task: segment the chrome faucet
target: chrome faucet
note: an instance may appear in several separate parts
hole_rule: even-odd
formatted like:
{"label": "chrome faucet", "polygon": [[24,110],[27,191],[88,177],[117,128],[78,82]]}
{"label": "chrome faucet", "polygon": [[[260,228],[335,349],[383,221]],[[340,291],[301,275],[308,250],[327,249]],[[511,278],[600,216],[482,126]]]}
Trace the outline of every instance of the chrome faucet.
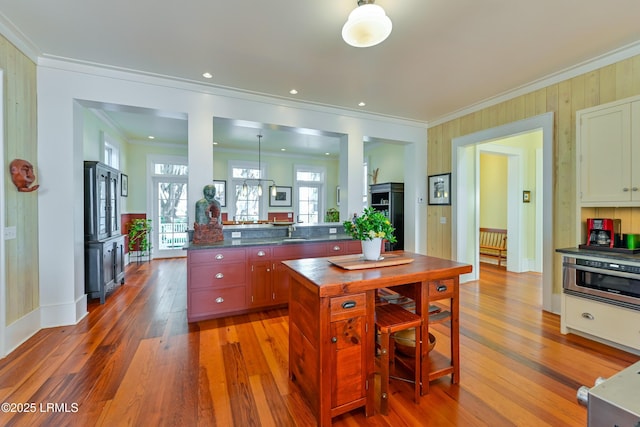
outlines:
{"label": "chrome faucet", "polygon": [[288,238],[291,238],[292,236],[293,231],[297,230],[296,229],[294,225],[289,225],[288,228]]}

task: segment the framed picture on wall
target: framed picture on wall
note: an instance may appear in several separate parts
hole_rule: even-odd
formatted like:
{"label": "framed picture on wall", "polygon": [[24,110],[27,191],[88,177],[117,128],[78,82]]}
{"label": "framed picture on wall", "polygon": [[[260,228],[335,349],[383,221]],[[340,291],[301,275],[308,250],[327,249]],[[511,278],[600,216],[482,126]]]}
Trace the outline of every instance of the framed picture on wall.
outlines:
{"label": "framed picture on wall", "polygon": [[220,203],[221,207],[225,207],[226,205],[226,180],[214,180],[213,183],[216,189],[216,195],[215,199]]}
{"label": "framed picture on wall", "polygon": [[433,175],[428,177],[428,205],[451,205],[451,173],[447,173],[445,174]]}
{"label": "framed picture on wall", "polygon": [[276,186],[275,196],[271,191],[270,187],[270,198],[269,205],[273,207],[274,206],[281,206],[288,207],[292,206],[292,187],[282,186]]}
{"label": "framed picture on wall", "polygon": [[121,196],[126,197],[128,197],[128,176],[125,174],[121,174]]}

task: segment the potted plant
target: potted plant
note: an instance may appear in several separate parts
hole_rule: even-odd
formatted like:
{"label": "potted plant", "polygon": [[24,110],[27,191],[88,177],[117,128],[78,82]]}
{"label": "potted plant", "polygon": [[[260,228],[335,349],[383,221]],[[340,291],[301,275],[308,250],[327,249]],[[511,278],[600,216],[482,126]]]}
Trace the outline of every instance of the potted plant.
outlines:
{"label": "potted plant", "polygon": [[326,211],[325,221],[328,222],[339,222],[339,216],[340,214],[337,208],[331,208]]}
{"label": "potted plant", "polygon": [[364,209],[363,213],[360,217],[355,214],[352,220],[343,222],[343,225],[346,233],[353,238],[362,242],[363,257],[367,260],[378,260],[380,255],[382,239],[388,240],[391,244],[397,242],[394,233],[395,229],[386,216],[382,212],[376,211],[374,208],[370,207]]}
{"label": "potted plant", "polygon": [[130,252],[135,250],[143,254],[149,252],[151,248],[151,243],[149,239],[151,230],[151,219],[145,219],[142,218],[138,219],[132,219],[128,224],[128,232],[129,240],[128,247]]}

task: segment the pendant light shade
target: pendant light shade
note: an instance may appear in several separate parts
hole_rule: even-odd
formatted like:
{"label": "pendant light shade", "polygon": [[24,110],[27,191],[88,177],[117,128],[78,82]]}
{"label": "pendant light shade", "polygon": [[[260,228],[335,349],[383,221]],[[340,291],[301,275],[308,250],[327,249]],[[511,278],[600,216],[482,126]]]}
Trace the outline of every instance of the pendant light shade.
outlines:
{"label": "pendant light shade", "polygon": [[373,0],[358,0],[358,7],[351,12],[342,30],[342,36],[345,42],[350,45],[356,47],[368,47],[376,45],[385,40],[390,34],[392,30],[392,23],[382,7],[373,4]]}

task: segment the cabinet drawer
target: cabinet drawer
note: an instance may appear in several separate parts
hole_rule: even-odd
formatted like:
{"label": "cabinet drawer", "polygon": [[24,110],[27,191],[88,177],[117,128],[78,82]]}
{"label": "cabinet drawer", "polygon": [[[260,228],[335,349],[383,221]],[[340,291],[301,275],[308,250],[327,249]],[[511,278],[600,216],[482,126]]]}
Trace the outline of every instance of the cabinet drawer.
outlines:
{"label": "cabinet drawer", "polygon": [[568,327],[614,342],[640,350],[640,312],[622,307],[569,295],[565,295],[565,322]]}
{"label": "cabinet drawer", "polygon": [[325,242],[312,242],[308,243],[302,243],[290,244],[273,247],[273,255],[275,259],[282,260],[287,260],[307,258],[322,257],[326,256]]}
{"label": "cabinet drawer", "polygon": [[189,262],[194,264],[199,263],[215,263],[219,264],[221,263],[236,262],[240,261],[244,262],[245,258],[245,249],[214,249],[208,250],[190,250],[188,254],[189,258]]}
{"label": "cabinet drawer", "polygon": [[454,279],[449,279],[447,280],[438,280],[429,282],[429,294],[430,300],[435,300],[447,298],[452,298],[454,295]]}
{"label": "cabinet drawer", "polygon": [[362,253],[362,245],[361,241],[357,240],[341,240],[339,241],[326,243],[327,256],[341,255],[356,254]]}
{"label": "cabinet drawer", "polygon": [[246,276],[246,267],[244,263],[230,263],[226,264],[203,264],[191,266],[189,270],[189,289],[207,287],[226,287],[232,285],[244,285]]}
{"label": "cabinet drawer", "polygon": [[188,317],[190,318],[241,310],[246,308],[246,288],[243,286],[232,287],[216,289],[206,289],[193,291],[189,293]]}
{"label": "cabinet drawer", "polygon": [[364,316],[366,313],[366,293],[361,293],[359,294],[348,295],[344,296],[331,298],[330,304],[331,322],[359,316]]}
{"label": "cabinet drawer", "polygon": [[252,247],[247,249],[248,257],[253,260],[267,260],[271,259],[271,247]]}

